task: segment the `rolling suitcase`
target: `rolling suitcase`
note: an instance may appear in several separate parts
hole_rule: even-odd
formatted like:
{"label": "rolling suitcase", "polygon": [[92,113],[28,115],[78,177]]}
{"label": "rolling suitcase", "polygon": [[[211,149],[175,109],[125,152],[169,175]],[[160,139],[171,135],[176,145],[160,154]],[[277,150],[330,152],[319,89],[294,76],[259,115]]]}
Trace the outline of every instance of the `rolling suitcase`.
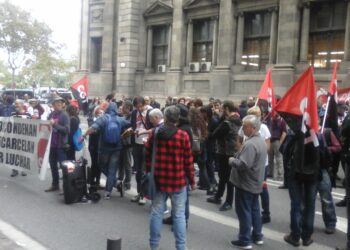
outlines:
{"label": "rolling suitcase", "polygon": [[78,161],[64,161],[62,164],[63,182],[64,200],[66,204],[70,204],[82,201],[85,197],[86,200],[87,191],[86,164],[83,159]]}

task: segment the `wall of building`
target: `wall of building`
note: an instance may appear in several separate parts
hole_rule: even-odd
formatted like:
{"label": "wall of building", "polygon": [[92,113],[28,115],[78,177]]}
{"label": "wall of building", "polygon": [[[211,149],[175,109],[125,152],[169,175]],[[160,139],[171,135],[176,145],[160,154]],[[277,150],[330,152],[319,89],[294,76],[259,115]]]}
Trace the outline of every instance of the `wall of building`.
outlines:
{"label": "wall of building", "polygon": [[[233,1],[229,0],[82,0],[80,51],[78,69],[76,77],[87,74],[90,79],[90,96],[103,96],[114,90],[121,95],[154,95],[160,98],[167,96],[189,96],[227,98],[238,100],[249,95],[256,95],[264,79],[266,71],[271,68],[277,95],[282,95],[286,90],[308,66],[307,60],[310,12],[310,0],[237,0]],[[262,10],[270,12],[271,21],[268,60],[266,67],[259,71],[247,71],[242,63],[244,43],[245,26],[244,22],[246,13]],[[192,61],[193,49],[193,26],[196,20],[204,18],[210,19],[213,25],[212,57],[210,70],[206,72],[192,72],[189,66]],[[152,47],[154,35],[152,30],[159,25],[166,25],[168,29],[168,51],[165,72],[156,72],[157,68],[152,67]],[[344,54],[338,72],[338,84],[343,87],[350,84],[350,5],[347,1],[347,12],[344,47]],[[102,37],[101,64],[98,72],[91,72],[92,54],[91,37]],[[315,78],[318,85],[328,85],[331,75],[331,70],[315,69]]]}

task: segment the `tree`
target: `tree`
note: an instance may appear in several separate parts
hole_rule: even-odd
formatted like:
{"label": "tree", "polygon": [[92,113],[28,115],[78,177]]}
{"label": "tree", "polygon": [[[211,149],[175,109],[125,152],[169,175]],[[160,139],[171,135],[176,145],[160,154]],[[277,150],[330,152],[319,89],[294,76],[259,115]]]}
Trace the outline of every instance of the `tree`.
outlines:
{"label": "tree", "polygon": [[76,59],[66,60],[62,59],[59,53],[39,53],[37,56],[35,61],[32,61],[22,69],[21,74],[24,80],[27,85],[31,85],[34,83],[37,85],[41,85],[59,87],[63,87],[69,85],[72,79],[72,76],[75,71]]}
{"label": "tree", "polygon": [[50,38],[52,31],[47,25],[32,18],[30,14],[6,0],[6,1],[0,3],[0,49],[4,51],[7,56],[7,62],[12,74],[12,87],[15,87],[15,76],[17,70],[30,63],[30,61],[35,59],[40,53],[49,53],[52,48],[50,48]]}

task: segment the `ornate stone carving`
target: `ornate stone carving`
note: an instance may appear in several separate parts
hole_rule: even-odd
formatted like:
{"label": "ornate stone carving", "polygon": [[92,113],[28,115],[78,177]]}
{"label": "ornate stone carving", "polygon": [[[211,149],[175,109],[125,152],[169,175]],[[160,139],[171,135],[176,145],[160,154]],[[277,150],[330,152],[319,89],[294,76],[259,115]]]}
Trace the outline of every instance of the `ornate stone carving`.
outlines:
{"label": "ornate stone carving", "polygon": [[95,9],[91,11],[91,22],[94,23],[102,23],[103,21],[103,9]]}

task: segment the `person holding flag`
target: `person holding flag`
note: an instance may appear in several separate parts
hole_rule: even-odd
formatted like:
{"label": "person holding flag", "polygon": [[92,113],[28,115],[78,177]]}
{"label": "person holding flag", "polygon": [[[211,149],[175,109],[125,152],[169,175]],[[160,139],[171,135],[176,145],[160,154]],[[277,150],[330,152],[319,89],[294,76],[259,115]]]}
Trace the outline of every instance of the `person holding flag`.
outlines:
{"label": "person holding flag", "polygon": [[319,129],[316,96],[316,90],[313,75],[313,68],[309,67],[300,77],[281,99],[275,107],[275,111],[278,112],[295,134],[289,147],[292,147],[290,160],[288,164],[290,165],[290,170],[288,178],[288,188],[291,202],[290,225],[291,232],[283,237],[286,242],[294,246],[299,246],[301,237],[303,246],[308,246],[313,243],[312,239],[315,211],[315,202],[317,190],[317,183],[319,171],[319,143],[317,138],[317,134]]}

